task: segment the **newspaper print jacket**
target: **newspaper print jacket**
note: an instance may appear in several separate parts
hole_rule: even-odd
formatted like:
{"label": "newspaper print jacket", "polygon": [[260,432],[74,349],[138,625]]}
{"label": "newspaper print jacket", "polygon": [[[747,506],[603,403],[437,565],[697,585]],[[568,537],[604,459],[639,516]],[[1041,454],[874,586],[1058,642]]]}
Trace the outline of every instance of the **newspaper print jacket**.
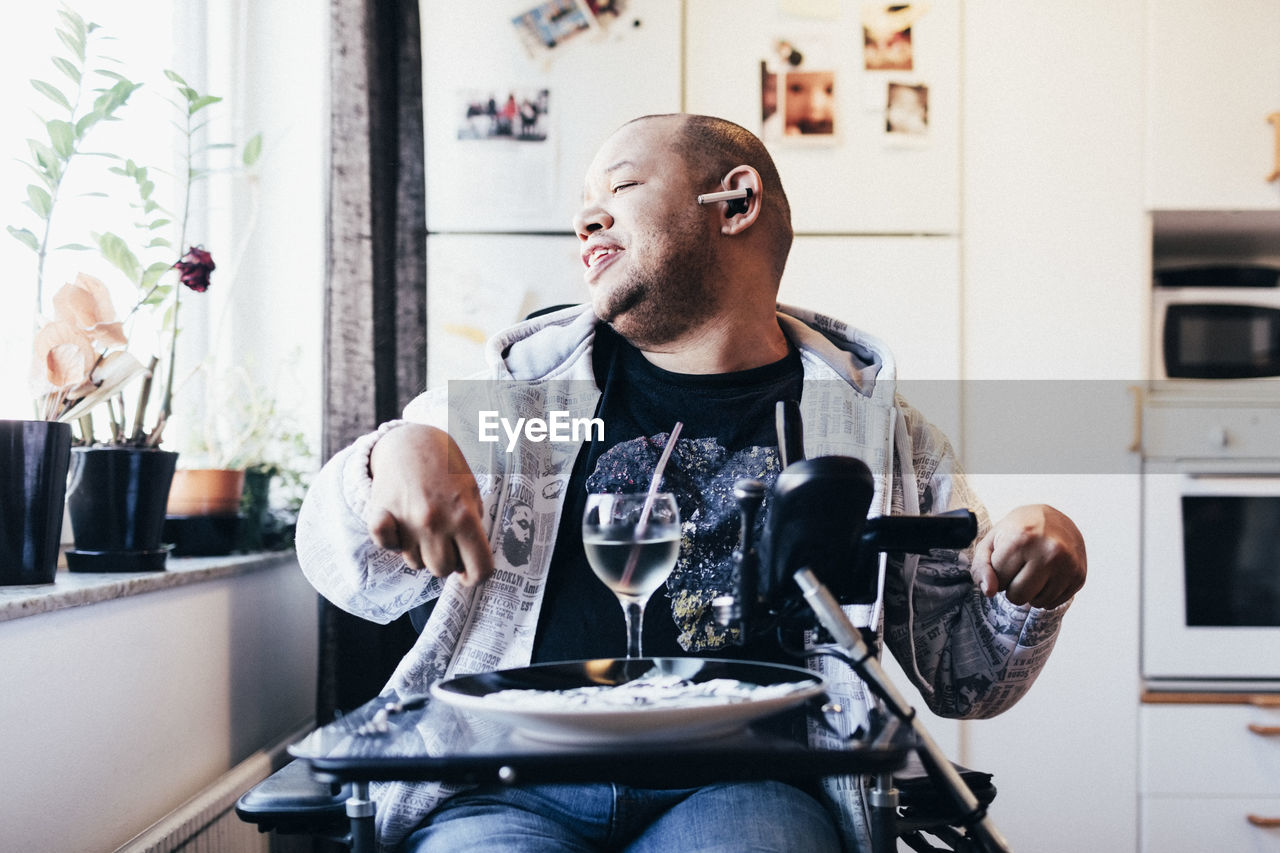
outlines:
{"label": "newspaper print jacket", "polygon": [[[589,419],[599,399],[590,361],[595,319],[589,309],[572,308],[519,324],[487,343],[488,368],[483,378],[424,393],[406,408],[403,420],[389,422],[334,456],[319,473],[304,503],[298,526],[298,557],[304,573],[319,592],[344,611],[384,624],[425,601],[439,597],[427,625],[386,686],[402,693],[421,693],[442,677],[528,665],[565,489],[580,443],[524,442],[509,452],[505,441],[478,442],[478,411],[498,409],[511,418],[559,411]],[[969,553],[938,552],[888,563],[876,604],[846,608],[856,625],[874,625],[936,714],[957,717],[988,717],[1009,708],[1030,688],[1052,649],[1067,604],[1050,611],[1011,604],[1002,593],[988,600],[972,582],[968,570]],[[863,459],[877,479],[870,514],[939,512],[966,506],[978,514],[981,534],[990,524],[975,495],[970,492],[947,439],[896,394],[893,356],[876,339],[827,316],[779,305],[779,323],[801,355],[805,382],[801,407],[806,455],[846,455]],[[407,568],[397,554],[371,544],[364,515],[370,492],[369,455],[379,436],[410,420],[447,428],[466,454],[483,496],[496,570],[488,581],[472,589]],[[437,783],[386,783],[374,786],[380,847],[391,851],[452,789]],[[870,849],[864,779],[836,778],[823,783],[849,849]],[[811,666],[828,678],[832,698],[847,708],[870,709],[873,699],[845,666],[818,657]],[[516,501],[533,509],[533,539],[516,566],[504,555],[502,522]],[[831,737],[823,727],[812,726],[811,741]],[[443,746],[450,732],[430,733]]]}

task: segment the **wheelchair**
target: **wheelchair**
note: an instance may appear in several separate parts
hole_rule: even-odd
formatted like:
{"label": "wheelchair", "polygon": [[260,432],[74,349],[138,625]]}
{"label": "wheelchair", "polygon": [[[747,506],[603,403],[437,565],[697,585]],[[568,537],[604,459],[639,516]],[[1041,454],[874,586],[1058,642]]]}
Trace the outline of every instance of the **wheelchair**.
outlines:
{"label": "wheelchair", "polygon": [[[303,760],[293,760],[242,795],[235,809],[241,820],[258,826],[259,832],[327,839],[340,848],[353,849],[357,832],[348,813],[348,802],[363,802],[355,785],[332,783],[317,779]],[[918,757],[914,753],[904,768],[892,774],[887,794],[896,800],[890,823],[882,823],[878,831],[889,830],[899,846],[889,846],[888,850],[901,849],[901,845],[919,853],[950,851],[957,853],[980,853],[984,848],[969,834],[963,809],[931,777]],[[997,795],[991,774],[958,768],[963,779],[985,809]]]}
{"label": "wheelchair", "polygon": [[[875,485],[867,465],[850,457],[802,458],[797,403],[780,400],[777,420],[784,467],[772,489],[770,511],[760,543],[756,544],[754,519],[764,500],[764,484],[749,479],[734,486],[742,521],[740,540],[734,554],[737,594],[713,602],[718,620],[742,633],[815,624],[826,632],[827,652],[849,664],[876,697],[884,722],[908,729],[914,745],[905,768],[875,774],[868,792],[873,853],[894,853],[902,842],[911,850],[962,853],[1006,853],[1008,847],[985,813],[996,792],[991,775],[959,767],[946,758],[883,671],[863,634],[847,620],[841,605],[875,600],[880,555],[888,553],[924,553],[934,548],[963,548],[972,542],[978,526],[972,513],[961,511],[931,517],[897,516],[867,517]],[[293,761],[243,795],[236,806],[238,817],[266,831],[327,836],[359,853],[372,849],[372,806],[366,782],[340,786],[315,779],[304,761]],[[425,624],[428,605],[410,615],[418,632]]]}

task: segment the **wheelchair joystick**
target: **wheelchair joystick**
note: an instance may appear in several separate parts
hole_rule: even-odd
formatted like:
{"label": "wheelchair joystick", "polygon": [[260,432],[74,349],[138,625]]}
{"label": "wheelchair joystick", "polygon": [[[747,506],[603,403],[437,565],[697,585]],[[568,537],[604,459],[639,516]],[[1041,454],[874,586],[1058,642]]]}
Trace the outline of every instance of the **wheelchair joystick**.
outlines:
{"label": "wheelchair joystick", "polygon": [[761,480],[744,478],[737,481],[734,487],[734,496],[737,501],[741,521],[738,546],[732,556],[734,577],[737,590],[737,595],[718,596],[711,601],[715,620],[721,627],[738,631],[740,637],[745,637],[749,628],[748,617],[757,607],[756,594],[759,566],[754,533],[756,518],[764,499],[765,487]]}

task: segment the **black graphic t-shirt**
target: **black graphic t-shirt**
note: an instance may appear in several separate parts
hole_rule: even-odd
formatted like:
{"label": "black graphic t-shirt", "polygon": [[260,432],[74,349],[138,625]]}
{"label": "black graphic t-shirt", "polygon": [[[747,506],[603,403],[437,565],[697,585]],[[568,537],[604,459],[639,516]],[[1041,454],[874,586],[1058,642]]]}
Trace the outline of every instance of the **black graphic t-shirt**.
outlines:
{"label": "black graphic t-shirt", "polygon": [[803,367],[795,350],[778,362],[745,371],[711,375],[676,374],[655,366],[607,325],[599,325],[595,339],[594,368],[602,394],[598,415],[604,422],[604,440],[587,443],[575,462],[551,564],[533,651],[533,662],[624,656],[625,624],[621,606],[612,592],[592,572],[581,545],[581,524],[586,494],[597,492],[644,492],[675,422],[684,424],[664,473],[661,490],[675,493],[685,534],[679,560],[668,581],[653,594],[645,610],[642,644],[645,657],[700,655],[784,661],[775,639],[751,639],[747,648],[727,643],[726,631],[716,624],[710,602],[717,596],[733,593],[732,552],[738,540],[740,521],[732,486],[739,478],[752,477],[771,485],[780,468],[774,414],[778,399],[800,400]]}

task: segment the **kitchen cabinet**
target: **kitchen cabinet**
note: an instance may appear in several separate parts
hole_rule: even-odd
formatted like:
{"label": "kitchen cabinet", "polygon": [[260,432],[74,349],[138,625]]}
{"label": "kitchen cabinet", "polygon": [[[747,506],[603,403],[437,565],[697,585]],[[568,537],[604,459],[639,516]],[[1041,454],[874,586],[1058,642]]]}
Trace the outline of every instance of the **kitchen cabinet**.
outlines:
{"label": "kitchen cabinet", "polygon": [[[1143,40],[1146,0],[1021,4],[968,0],[963,10],[962,249],[964,386],[980,392],[995,382],[1038,394],[1065,380],[1096,380],[1098,396],[1125,400],[1124,386],[1141,377],[1145,360],[1150,238],[1143,205]],[[1107,451],[1085,474],[1063,465],[1043,473],[993,473],[979,465],[973,484],[995,517],[1021,504],[1047,502],[1071,516],[1086,538],[1089,578],[1064,618],[1062,633],[1040,677],[1018,704],[994,719],[966,721],[962,762],[993,773],[999,792],[989,812],[1015,849],[1045,853],[1132,853],[1137,849],[1138,595],[1140,479],[1129,446],[1133,427],[1132,406],[1089,424],[1085,436]],[[984,440],[982,424],[1004,416],[1007,425],[1032,421],[1016,407],[986,409],[966,399],[965,445]],[[1057,465],[1058,443],[1043,439],[1042,464]]]}
{"label": "kitchen cabinet", "polygon": [[1207,850],[1271,850],[1280,839],[1280,696],[1210,695],[1185,702],[1144,704],[1141,710],[1140,815],[1141,850],[1145,853],[1194,853]]}
{"label": "kitchen cabinet", "polygon": [[1147,7],[1147,204],[1154,209],[1280,209],[1280,181],[1267,179],[1277,168],[1280,122],[1280,5],[1271,0],[1234,0],[1230,4],[1210,0],[1149,0]]}

